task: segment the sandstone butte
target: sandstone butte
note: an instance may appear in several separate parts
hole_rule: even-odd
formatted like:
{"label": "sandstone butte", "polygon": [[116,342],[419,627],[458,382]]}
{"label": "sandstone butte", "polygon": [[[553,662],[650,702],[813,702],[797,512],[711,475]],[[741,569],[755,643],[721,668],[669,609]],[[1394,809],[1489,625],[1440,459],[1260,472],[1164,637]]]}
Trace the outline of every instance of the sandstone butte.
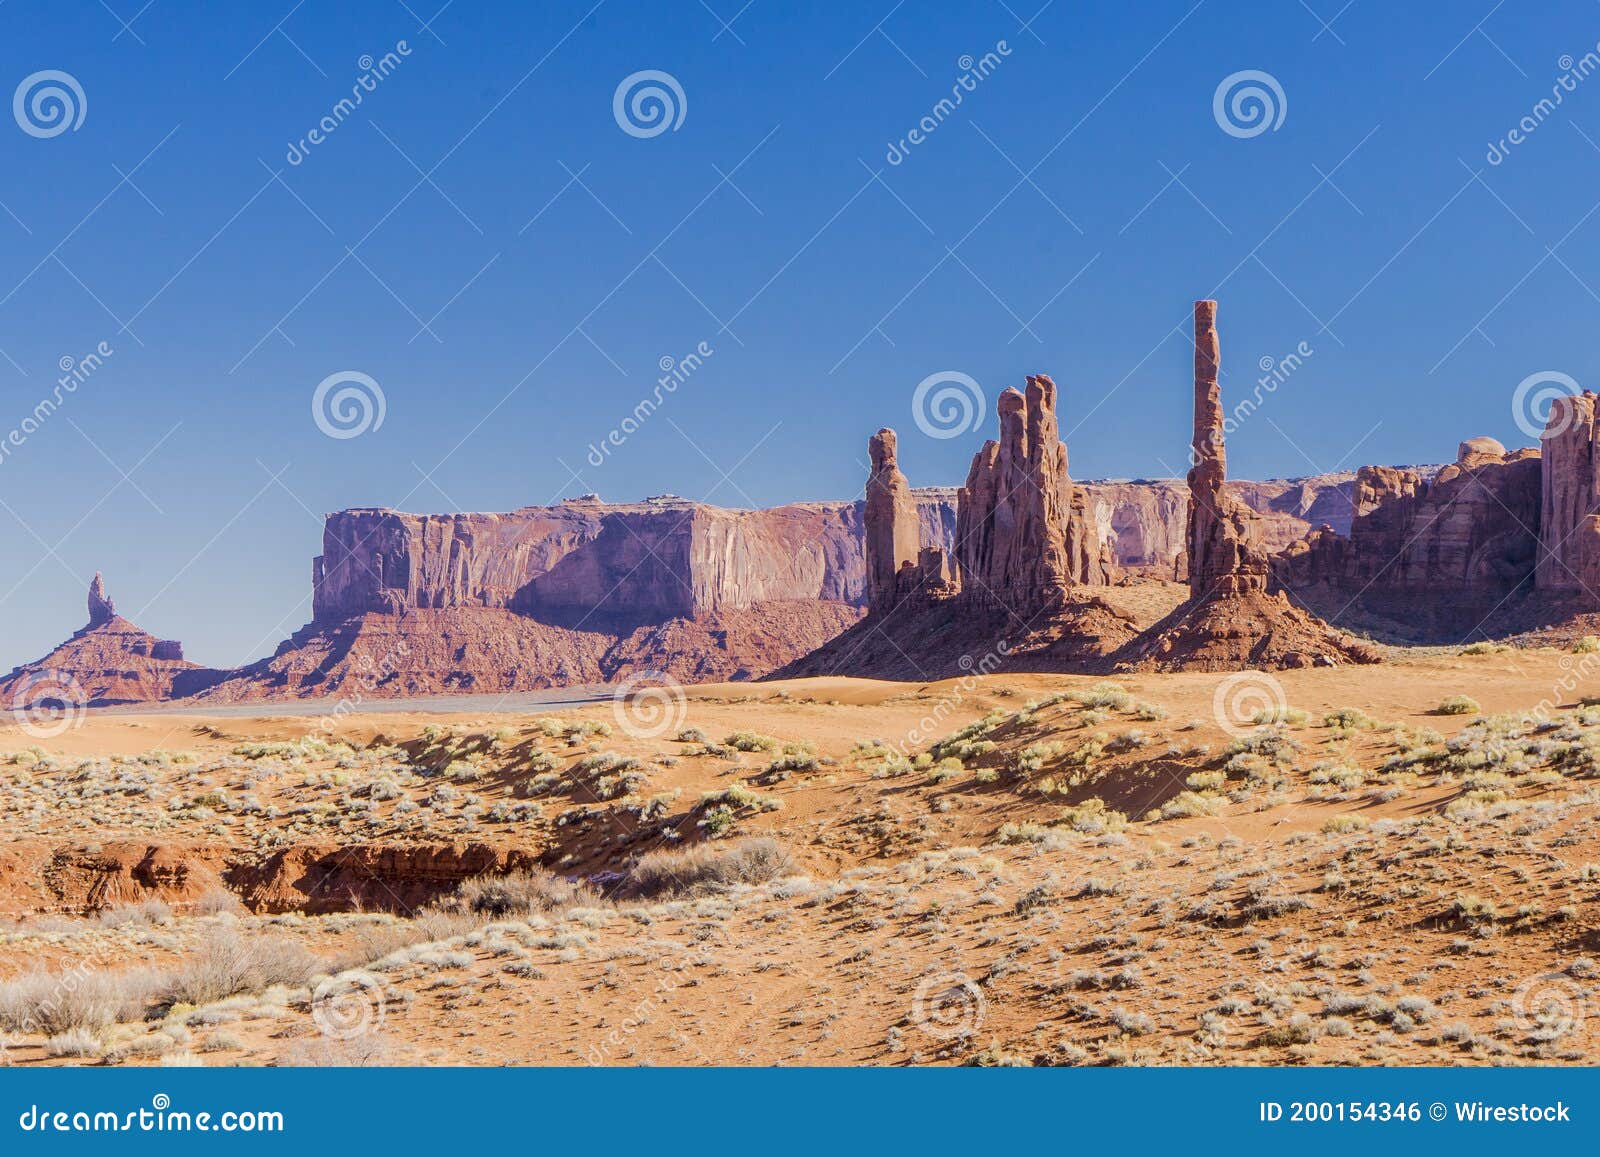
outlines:
{"label": "sandstone butte", "polygon": [[[729,510],[667,497],[621,505],[590,498],[499,514],[418,514],[359,508],[327,516],[322,554],[313,561],[313,619],[267,658],[238,669],[214,669],[185,661],[179,643],[155,638],[117,614],[98,575],[90,590],[88,623],[57,649],[0,679],[0,703],[10,706],[64,685],[94,704],[197,698],[221,702],[334,695],[359,699],[603,683],[651,671],[689,682],[835,671],[917,679],[954,674],[1001,657],[1037,670],[1100,670],[1118,666],[1226,668],[1367,660],[1371,653],[1312,615],[1389,642],[1457,642],[1492,634],[1600,632],[1600,453],[1593,393],[1557,400],[1539,447],[1509,451],[1489,437],[1462,441],[1455,463],[1442,467],[1368,466],[1355,473],[1261,482],[1227,481],[1214,302],[1196,304],[1194,468],[1187,479],[1073,481],[1059,434],[1056,383],[1040,374],[997,399],[998,436],[976,452],[963,487],[912,488],[901,469],[894,431],[874,435],[865,501],[801,503],[764,510]],[[1150,590],[1137,616],[1126,608]]]}

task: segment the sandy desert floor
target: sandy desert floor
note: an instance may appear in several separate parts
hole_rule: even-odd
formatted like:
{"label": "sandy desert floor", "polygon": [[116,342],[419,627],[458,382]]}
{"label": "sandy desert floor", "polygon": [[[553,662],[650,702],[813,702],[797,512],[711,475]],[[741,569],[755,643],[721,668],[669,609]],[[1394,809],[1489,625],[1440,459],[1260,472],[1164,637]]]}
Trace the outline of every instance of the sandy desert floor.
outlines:
{"label": "sandy desert floor", "polygon": [[713,686],[580,707],[292,716],[100,715],[46,740],[0,726],[0,1044],[12,1064],[1594,1064],[1600,979],[1600,706],[1600,653],[1482,647],[1402,653],[1385,665],[1242,675],[984,676],[925,685],[838,679]]}

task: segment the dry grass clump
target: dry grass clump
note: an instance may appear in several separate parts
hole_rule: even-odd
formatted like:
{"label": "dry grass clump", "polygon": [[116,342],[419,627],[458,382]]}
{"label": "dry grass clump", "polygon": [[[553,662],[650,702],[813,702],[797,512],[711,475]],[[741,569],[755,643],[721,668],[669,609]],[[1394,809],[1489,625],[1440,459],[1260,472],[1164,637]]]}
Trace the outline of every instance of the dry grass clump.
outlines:
{"label": "dry grass clump", "polygon": [[300,986],[322,968],[322,960],[298,942],[279,935],[245,935],[232,928],[216,928],[203,940],[196,954],[167,977],[162,995],[166,1004],[204,1005],[240,993],[261,991],[275,985]]}
{"label": "dry grass clump", "polygon": [[141,969],[102,973],[82,967],[62,972],[34,971],[0,984],[0,1029],[25,1034],[40,1033],[54,1038],[78,1030],[92,1031],[116,1023],[139,1018],[163,986],[163,975],[153,970]]}
{"label": "dry grass clump", "polygon": [[642,895],[683,894],[707,891],[739,884],[756,884],[795,874],[796,864],[790,852],[774,839],[760,837],[742,840],[728,846],[699,844],[680,849],[664,849],[648,853],[640,859],[628,876],[628,886]]}
{"label": "dry grass clump", "polygon": [[1453,715],[1480,714],[1482,709],[1478,702],[1467,696],[1458,695],[1447,698],[1441,702],[1437,710],[1440,714]]}
{"label": "dry grass clump", "polygon": [[448,907],[492,918],[541,912],[578,906],[590,906],[601,902],[599,896],[585,883],[569,880],[539,869],[525,869],[498,876],[481,876],[465,881]]}

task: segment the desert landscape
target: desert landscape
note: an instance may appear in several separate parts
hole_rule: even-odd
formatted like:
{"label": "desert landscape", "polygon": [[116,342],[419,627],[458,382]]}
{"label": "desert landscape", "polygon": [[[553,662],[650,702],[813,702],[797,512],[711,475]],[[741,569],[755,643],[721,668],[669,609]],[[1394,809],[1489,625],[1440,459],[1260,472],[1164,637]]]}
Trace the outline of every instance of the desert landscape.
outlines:
{"label": "desert landscape", "polygon": [[[1059,429],[1060,391],[1044,374],[998,397],[998,428],[957,490],[913,490],[892,428],[872,434],[863,501],[732,512],[668,497],[619,507],[591,499],[504,515],[418,516],[370,509],[330,515],[314,570],[315,618],[267,659],[233,671],[202,668],[121,616],[96,575],[84,629],[0,682],[12,718],[0,727],[0,1024],[7,1063],[33,1065],[1504,1065],[1592,1063],[1600,939],[1591,908],[1600,885],[1600,526],[1594,394],[1557,398],[1538,449],[1469,436],[1445,467],[1365,467],[1350,477],[1263,484],[1229,482],[1216,301],[1194,303],[1193,439],[1185,482],[1074,483]],[[563,689],[545,709],[511,699]]]}

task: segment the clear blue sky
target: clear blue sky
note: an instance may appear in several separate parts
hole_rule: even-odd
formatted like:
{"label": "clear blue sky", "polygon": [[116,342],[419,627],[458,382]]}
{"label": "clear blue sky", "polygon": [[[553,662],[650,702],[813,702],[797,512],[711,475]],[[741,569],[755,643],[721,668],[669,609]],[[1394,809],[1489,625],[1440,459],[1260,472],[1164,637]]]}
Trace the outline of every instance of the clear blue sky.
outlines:
{"label": "clear blue sky", "polygon": [[[1259,361],[1308,344],[1314,353],[1229,443],[1235,476],[1268,478],[1373,462],[1444,461],[1472,434],[1522,444],[1509,396],[1526,374],[1555,369],[1592,383],[1600,356],[1600,75],[1583,81],[1497,166],[1484,156],[1600,38],[1600,7],[1586,0],[1539,4],[1270,3],[867,2],[484,3],[423,0],[217,6],[180,0],[11,0],[0,9],[1,96],[41,69],[70,73],[88,106],[77,129],[39,138],[0,115],[0,438],[52,391],[59,362],[107,342],[115,352],[0,464],[0,669],[37,656],[83,622],[83,584],[101,568],[121,610],[206,663],[258,658],[309,617],[310,568],[326,510],[376,504],[428,511],[509,509],[594,490],[616,501],[667,491],[735,506],[858,494],[870,430],[894,424],[914,484],[958,483],[982,434],[932,439],[912,422],[912,389],[939,370],[971,374],[987,395],[1042,370],[1060,383],[1075,477],[1163,475],[1181,470],[1189,423],[1188,305],[1198,295],[1220,298],[1226,390],[1245,390]],[[309,409],[318,382],[349,369],[378,381],[387,406],[382,426],[347,440],[324,436]],[[1243,139],[1219,128],[1212,98],[1223,77],[1249,68],[1272,74],[1288,102],[1277,129]],[[645,68],[671,73],[687,98],[679,128],[646,138],[623,132],[612,112],[618,82]],[[658,362],[704,343],[716,352],[600,469],[586,455],[654,387]],[[900,164],[884,156],[1000,40],[1010,52]],[[296,166],[285,155],[400,40],[410,53]]]}

